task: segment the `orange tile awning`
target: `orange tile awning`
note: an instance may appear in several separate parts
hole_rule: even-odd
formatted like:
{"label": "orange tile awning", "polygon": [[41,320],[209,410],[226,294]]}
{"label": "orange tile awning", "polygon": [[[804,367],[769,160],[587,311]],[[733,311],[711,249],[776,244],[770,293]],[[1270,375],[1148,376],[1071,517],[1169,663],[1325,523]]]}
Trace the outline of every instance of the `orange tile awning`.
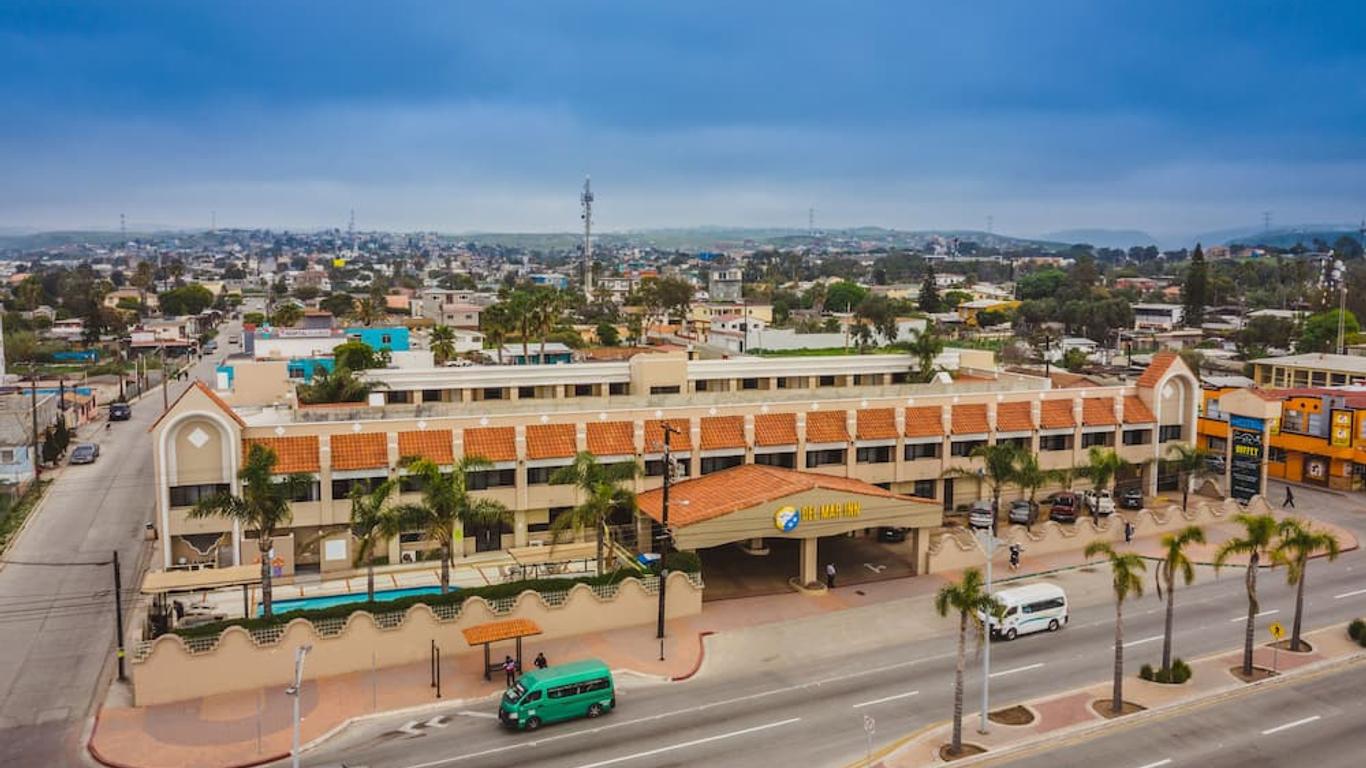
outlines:
{"label": "orange tile awning", "polygon": [[480,457],[491,462],[516,461],[515,427],[484,427],[465,429],[463,451],[465,457]]}
{"label": "orange tile awning", "polygon": [[[897,499],[909,498],[859,480],[753,464],[744,464],[736,467],[677,483],[671,489],[670,526],[685,527],[768,501],[816,489],[833,490],[842,493]],[[662,490],[655,489],[639,495],[638,504],[641,511],[656,521],[662,517]]]}
{"label": "orange tile awning", "polygon": [[719,416],[717,417],[703,417],[700,422],[700,433],[701,450],[734,449],[742,449],[746,447],[743,416]]}
{"label": "orange tile awning", "polygon": [[1041,429],[1051,430],[1058,429],[1073,429],[1076,425],[1073,410],[1074,401],[1070,400],[1054,399],[1056,400],[1044,400],[1041,405]]}
{"label": "orange tile awning", "polygon": [[847,411],[814,411],[807,414],[806,419],[806,442],[819,444],[849,442],[849,436],[847,426]]}
{"label": "orange tile awning", "polygon": [[1083,427],[1117,426],[1119,422],[1115,415],[1114,402],[1113,398],[1084,398],[1083,403]]}
{"label": "orange tile awning", "polygon": [[943,437],[942,406],[919,406],[905,408],[905,434],[907,438]]}
{"label": "orange tile awning", "polygon": [[454,463],[453,438],[451,430],[425,430],[421,431],[402,431],[398,433],[399,456],[401,460],[416,458],[425,459],[439,465],[450,465]]}
{"label": "orange tile awning", "polygon": [[319,439],[315,436],[248,438],[243,441],[243,459],[247,456],[252,444],[258,444],[275,452],[278,461],[273,469],[275,473],[285,474],[299,472],[318,472],[320,468],[319,449]]}
{"label": "orange tile awning", "polygon": [[469,645],[473,646],[530,636],[539,635],[542,631],[538,624],[527,618],[513,618],[478,624],[462,630],[463,635]]}
{"label": "orange tile awning", "polygon": [[1138,396],[1129,395],[1124,397],[1123,414],[1123,423],[1128,424],[1150,424],[1156,422],[1156,418],[1151,410]]}
{"label": "orange tile awning", "polygon": [[590,422],[587,426],[587,450],[597,456],[613,456],[634,455],[636,451],[634,443],[634,426],[632,422],[624,421],[615,421],[611,422]]}
{"label": "orange tile awning", "polygon": [[989,432],[987,409],[986,404],[952,405],[951,420],[951,430],[953,434],[984,434]]}
{"label": "orange tile awning", "polygon": [[330,440],[331,452],[331,465],[333,470],[351,470],[383,468],[388,466],[387,434],[380,432],[371,433],[343,434],[333,435]]}
{"label": "orange tile awning", "polygon": [[1034,430],[1034,422],[1031,402],[1008,402],[999,404],[997,408],[997,421],[996,428],[998,432],[1025,432]]}
{"label": "orange tile awning", "polygon": [[755,416],[755,447],[795,446],[797,442],[796,417],[794,413],[780,413],[778,414],[760,414]]}
{"label": "orange tile awning", "polygon": [[666,423],[676,431],[670,436],[670,446],[672,451],[692,451],[690,420],[686,419],[647,420],[644,425],[644,451],[651,454],[662,453],[664,442],[664,431],[663,427]]}
{"label": "orange tile awning", "polygon": [[865,409],[857,412],[856,430],[857,440],[882,440],[895,439],[899,436],[895,416],[895,410],[890,407],[880,409]]}
{"label": "orange tile awning", "polygon": [[527,458],[532,460],[573,457],[577,452],[576,426],[572,424],[545,424],[543,425],[527,425],[526,432]]}

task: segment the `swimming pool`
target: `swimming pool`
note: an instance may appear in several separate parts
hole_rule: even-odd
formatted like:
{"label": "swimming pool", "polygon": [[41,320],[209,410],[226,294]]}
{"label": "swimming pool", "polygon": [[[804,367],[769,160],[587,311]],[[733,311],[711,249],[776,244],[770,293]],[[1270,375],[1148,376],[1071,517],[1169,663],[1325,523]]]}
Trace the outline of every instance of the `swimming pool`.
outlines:
{"label": "swimming pool", "polygon": [[[273,602],[274,613],[278,615],[286,612],[326,608],[338,605],[366,602],[367,596],[366,592],[360,592],[303,598],[277,600]],[[440,586],[431,586],[383,590],[375,590],[375,601],[388,601],[415,595],[440,594]],[[258,605],[257,617],[263,616],[263,608]],[[457,591],[457,587],[452,586],[450,591]]]}

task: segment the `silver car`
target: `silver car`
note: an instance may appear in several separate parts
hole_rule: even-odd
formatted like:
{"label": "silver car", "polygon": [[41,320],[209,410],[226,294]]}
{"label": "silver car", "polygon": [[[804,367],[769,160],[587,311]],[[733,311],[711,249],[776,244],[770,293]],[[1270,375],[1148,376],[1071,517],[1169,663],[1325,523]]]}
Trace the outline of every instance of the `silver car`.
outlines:
{"label": "silver car", "polygon": [[992,503],[986,500],[980,500],[972,503],[969,509],[969,524],[972,528],[983,529],[988,529],[993,527],[994,521],[994,514]]}

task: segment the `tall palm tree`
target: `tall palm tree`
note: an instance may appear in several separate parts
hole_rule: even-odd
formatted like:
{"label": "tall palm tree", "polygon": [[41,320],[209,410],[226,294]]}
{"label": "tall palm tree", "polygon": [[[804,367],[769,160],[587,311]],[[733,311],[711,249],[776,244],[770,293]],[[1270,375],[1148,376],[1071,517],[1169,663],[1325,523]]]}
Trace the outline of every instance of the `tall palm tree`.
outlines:
{"label": "tall palm tree", "polygon": [[[982,445],[973,449],[970,455],[974,458],[979,458],[983,462],[981,478],[991,488],[993,514],[999,513],[1001,492],[1005,486],[1016,481],[1016,463],[1022,451],[1012,443],[995,443],[997,444]],[[963,475],[976,475],[975,471],[965,471]]]}
{"label": "tall palm tree", "polygon": [[1093,487],[1097,490],[1109,489],[1113,481],[1122,470],[1128,466],[1128,462],[1121,458],[1114,449],[1092,446],[1088,453],[1088,464],[1085,470],[1086,476],[1091,480]]}
{"label": "tall palm tree", "polygon": [[931,381],[936,373],[933,361],[943,352],[944,343],[932,324],[927,321],[927,326],[915,335],[908,345],[907,351],[917,359],[917,368],[910,373],[913,381],[924,383]]}
{"label": "tall palm tree", "polygon": [[279,477],[273,472],[278,460],[274,450],[259,444],[252,444],[238,477],[242,489],[239,496],[224,492],[199,501],[187,514],[191,519],[217,517],[233,520],[246,529],[256,531],[261,570],[263,615],[268,618],[272,616],[272,575],[270,555],[276,530],[292,518],[290,502],[302,490],[314,481],[311,475],[300,473],[289,474]]}
{"label": "tall palm tree", "polygon": [[350,496],[351,506],[351,533],[357,544],[352,564],[357,567],[364,564],[367,571],[367,602],[374,602],[374,555],[377,548],[399,532],[399,517],[392,512],[390,501],[396,482],[388,478],[368,490],[360,482],[353,486]]}
{"label": "tall palm tree", "polygon": [[1173,445],[1169,453],[1168,461],[1175,466],[1181,479],[1182,499],[1182,511],[1188,511],[1188,498],[1191,487],[1197,479],[1210,473],[1208,462],[1211,455],[1211,451],[1192,445],[1179,445]]}
{"label": "tall palm tree", "polygon": [[966,646],[968,630],[972,629],[979,645],[985,641],[986,627],[984,614],[999,618],[1003,610],[1002,603],[985,591],[982,572],[975,568],[969,568],[964,571],[960,582],[945,584],[936,594],[934,604],[937,613],[942,617],[948,617],[951,611],[959,613],[959,623],[954,690],[952,742],[948,754],[956,756],[962,752],[962,723]]}
{"label": "tall palm tree", "polygon": [[408,471],[419,479],[422,499],[420,503],[399,505],[393,509],[403,530],[424,530],[427,539],[438,542],[441,550],[441,594],[449,592],[450,570],[453,554],[454,527],[458,524],[465,528],[501,526],[512,514],[502,503],[472,495],[468,489],[467,473],[492,468],[492,463],[480,456],[465,456],[458,461],[451,472],[443,472],[439,466],[430,460],[420,459],[408,464]]}
{"label": "tall palm tree", "polygon": [[455,337],[454,330],[448,326],[438,325],[431,330],[429,345],[434,357],[436,364],[441,365],[450,360],[455,354]]}
{"label": "tall palm tree", "polygon": [[614,513],[622,511],[633,512],[635,508],[635,496],[631,490],[621,487],[620,483],[635,477],[640,469],[633,461],[602,465],[591,452],[581,451],[576,454],[573,463],[556,470],[550,477],[551,484],[573,484],[583,495],[583,502],[558,518],[551,526],[552,540],[558,542],[562,536],[571,531],[577,535],[590,528],[595,531],[597,548],[596,553],[597,573],[601,576],[605,568],[604,550],[607,525]]}
{"label": "tall palm tree", "polygon": [[1163,670],[1171,670],[1176,577],[1179,573],[1187,586],[1194,580],[1194,565],[1185,552],[1186,547],[1192,544],[1205,544],[1205,537],[1202,529],[1195,526],[1188,526],[1176,532],[1166,534],[1159,540],[1164,554],[1157,567],[1155,577],[1159,599],[1163,599],[1163,586],[1165,582],[1166,596],[1164,637],[1161,666]]}
{"label": "tall palm tree", "polygon": [[1028,499],[1033,507],[1038,489],[1050,483],[1061,480],[1060,473],[1055,470],[1047,470],[1042,468],[1036,453],[1021,450],[1015,465],[1013,481],[1020,489],[1028,494]]}
{"label": "tall palm tree", "polygon": [[1108,559],[1112,572],[1112,586],[1116,600],[1115,604],[1114,675],[1112,697],[1112,712],[1117,715],[1123,712],[1123,621],[1122,604],[1129,596],[1142,597],[1143,587],[1140,574],[1146,570],[1146,563],[1137,554],[1116,552],[1107,542],[1094,541],[1085,548],[1086,558],[1102,555]]}
{"label": "tall palm tree", "polygon": [[1289,518],[1281,521],[1278,530],[1278,541],[1271,554],[1273,563],[1287,565],[1287,582],[1296,588],[1296,600],[1290,651],[1301,650],[1301,634],[1305,575],[1309,560],[1318,553],[1325,553],[1330,561],[1335,560],[1340,552],[1340,543],[1336,536],[1330,532],[1313,528],[1310,524],[1297,518]]}
{"label": "tall palm tree", "polygon": [[523,364],[530,364],[529,347],[529,340],[535,325],[533,321],[533,310],[531,294],[527,291],[522,289],[514,289],[505,294],[500,302],[504,314],[508,321],[508,330],[516,330],[521,342]]}
{"label": "tall palm tree", "polygon": [[270,317],[272,325],[282,327],[291,327],[300,321],[303,316],[303,311],[298,305],[291,302],[282,304],[276,307]]}
{"label": "tall palm tree", "polygon": [[368,327],[383,319],[384,313],[384,309],[379,302],[372,297],[368,297],[357,302],[355,311],[356,319],[364,325]]}
{"label": "tall palm tree", "polygon": [[1244,677],[1250,677],[1253,672],[1253,644],[1256,614],[1260,611],[1256,589],[1257,569],[1263,556],[1269,554],[1278,530],[1278,524],[1274,517],[1268,514],[1259,515],[1241,514],[1234,519],[1244,528],[1243,535],[1232,538],[1224,542],[1216,552],[1215,567],[1219,570],[1233,555],[1248,555],[1248,562],[1245,579],[1248,602],[1242,668]]}
{"label": "tall palm tree", "polygon": [[547,338],[559,323],[562,317],[564,302],[559,291],[541,287],[530,294],[529,300],[531,328],[539,338],[539,353],[538,362],[544,364]]}
{"label": "tall palm tree", "polygon": [[511,326],[506,307],[500,303],[496,303],[485,308],[480,314],[480,327],[486,341],[495,349],[499,366],[503,364],[503,347],[507,340]]}

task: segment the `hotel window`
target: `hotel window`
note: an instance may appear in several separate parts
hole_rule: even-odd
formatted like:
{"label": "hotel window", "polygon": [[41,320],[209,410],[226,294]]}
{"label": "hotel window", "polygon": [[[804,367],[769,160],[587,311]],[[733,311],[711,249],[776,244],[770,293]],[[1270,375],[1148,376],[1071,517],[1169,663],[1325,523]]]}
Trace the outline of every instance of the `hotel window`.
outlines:
{"label": "hotel window", "polygon": [[919,480],[914,483],[911,495],[920,498],[932,499],[936,498],[936,480]]}
{"label": "hotel window", "polygon": [[483,388],[481,399],[484,400],[503,400],[503,392],[502,388],[494,387]]}
{"label": "hotel window", "polygon": [[1011,445],[1020,450],[1028,450],[1030,446],[1030,438],[1021,436],[1005,438],[998,438],[997,445]]}
{"label": "hotel window", "polygon": [[527,468],[527,485],[541,485],[550,484],[552,475],[563,466],[536,466]]}
{"label": "hotel window", "polygon": [[400,493],[420,493],[423,487],[423,482],[421,476],[409,474],[407,475],[400,475],[399,480],[399,485]]}
{"label": "hotel window", "polygon": [[823,450],[808,450],[806,453],[806,467],[816,467],[842,464],[846,463],[846,457],[847,453],[845,449],[827,449]]}
{"label": "hotel window", "polygon": [[304,483],[296,489],[289,500],[294,503],[300,503],[321,501],[320,481],[315,481]]}
{"label": "hotel window", "polygon": [[485,470],[473,471],[466,473],[466,481],[468,490],[483,490],[491,488],[515,486],[515,469],[495,469],[493,470]]}
{"label": "hotel window", "polygon": [[412,392],[408,391],[389,391],[385,393],[385,400],[387,404],[408,404],[412,403]]}
{"label": "hotel window", "polygon": [[1097,432],[1083,433],[1082,438],[1082,448],[1085,449],[1093,447],[1108,447],[1114,445],[1114,433],[1109,431],[1104,432]]}
{"label": "hotel window", "polygon": [[1281,463],[1285,463],[1287,458],[1285,449],[1271,445],[1268,449],[1267,458],[1268,462]]}
{"label": "hotel window", "polygon": [[820,376],[818,380],[818,387],[831,387],[835,386],[836,380],[836,376]]}
{"label": "hotel window", "polygon": [[334,501],[342,501],[348,499],[354,487],[361,487],[363,492],[368,492],[385,479],[384,475],[374,477],[367,477],[336,479],[331,480],[332,497]]}
{"label": "hotel window", "polygon": [[913,461],[923,459],[937,459],[941,457],[942,451],[942,443],[938,442],[930,443],[918,443],[905,445],[904,452],[904,456],[907,461]]}
{"label": "hotel window", "polygon": [[954,457],[967,457],[971,455],[974,449],[987,445],[986,440],[956,440],[951,442],[951,446],[950,455]]}
{"label": "hotel window", "polygon": [[[660,459],[652,459],[644,461],[645,467],[645,476],[650,477],[663,477],[664,473],[664,463],[661,457]],[[690,459],[686,456],[674,456],[674,462],[677,468],[675,478],[688,477],[690,472]]]}
{"label": "hotel window", "polygon": [[781,389],[786,389],[791,387],[790,379],[787,377],[779,377],[776,381],[776,388]]}
{"label": "hotel window", "polygon": [[1181,440],[1183,435],[1183,427],[1179,424],[1174,425],[1164,425],[1159,428],[1159,442],[1165,442]]}
{"label": "hotel window", "polygon": [[1064,451],[1072,449],[1073,441],[1073,435],[1069,434],[1057,434],[1055,435],[1041,435],[1040,440],[1039,451]]}
{"label": "hotel window", "polygon": [[172,486],[170,490],[170,504],[174,507],[182,507],[193,506],[200,501],[222,493],[230,492],[230,484],[202,484],[200,485]]}
{"label": "hotel window", "polygon": [[593,395],[593,384],[577,384],[573,386],[573,391],[572,393],[574,397],[585,397]]}
{"label": "hotel window", "polygon": [[754,457],[754,463],[758,465],[780,467],[790,469],[795,469],[795,452],[777,452],[775,453],[756,453]]}
{"label": "hotel window", "polygon": [[909,382],[909,372],[895,372],[891,374],[891,384],[905,384]]}
{"label": "hotel window", "polygon": [[518,399],[536,399],[536,388],[533,386],[518,386]]}
{"label": "hotel window", "polygon": [[654,386],[650,387],[649,394],[655,395],[680,394],[680,386],[676,385],[670,386]]}
{"label": "hotel window", "polygon": [[609,395],[625,395],[629,394],[629,384],[626,382],[614,382],[609,384]]}
{"label": "hotel window", "polygon": [[893,450],[894,446],[866,446],[856,448],[856,463],[890,463],[893,459]]}
{"label": "hotel window", "polygon": [[1150,444],[1152,437],[1152,429],[1131,429],[1123,431],[1123,444],[1127,446],[1142,445]]}
{"label": "hotel window", "polygon": [[721,456],[705,457],[701,458],[700,474],[704,475],[741,465],[744,459],[744,455],[731,455],[729,456]]}
{"label": "hotel window", "polygon": [[694,390],[697,392],[706,392],[710,390],[710,380],[698,379],[694,385]]}
{"label": "hotel window", "polygon": [[746,378],[742,380],[742,384],[741,388],[744,390],[755,390],[759,389],[759,380],[756,378]]}
{"label": "hotel window", "polygon": [[432,389],[422,390],[422,394],[421,396],[422,402],[440,402],[442,398],[442,394],[441,390]]}
{"label": "hotel window", "polygon": [[542,523],[529,523],[527,527],[528,533],[542,533],[550,531],[555,522],[559,517],[572,511],[573,507],[564,506],[566,507],[556,507],[548,509],[546,521]]}

